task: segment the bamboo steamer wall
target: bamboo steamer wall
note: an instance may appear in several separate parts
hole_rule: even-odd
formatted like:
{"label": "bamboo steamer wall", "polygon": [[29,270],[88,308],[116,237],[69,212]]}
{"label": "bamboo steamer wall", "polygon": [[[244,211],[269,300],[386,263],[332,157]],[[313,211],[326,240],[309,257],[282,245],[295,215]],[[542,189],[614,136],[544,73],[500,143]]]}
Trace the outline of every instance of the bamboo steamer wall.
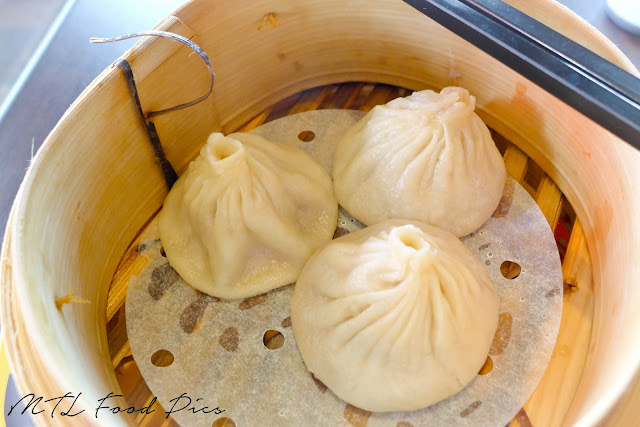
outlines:
{"label": "bamboo steamer wall", "polygon": [[[592,332],[585,369],[564,424],[592,424],[609,419],[624,424],[636,419],[640,410],[632,406],[639,378],[640,335],[640,199],[633,192],[640,187],[640,154],[516,73],[397,0],[258,0],[250,2],[195,0],[181,8],[157,27],[190,37],[208,53],[217,75],[212,97],[195,107],[157,118],[156,124],[169,159],[180,173],[211,131],[233,131],[268,105],[295,92],[318,85],[354,80],[367,80],[418,89],[451,85],[453,70],[461,75],[456,82],[476,95],[481,117],[493,128],[516,144],[556,182],[576,211],[583,226],[593,266],[595,305]],[[54,396],[81,391],[85,422],[98,422],[93,416],[97,399],[119,389],[107,349],[105,306],[109,285],[121,256],[144,224],[161,205],[166,194],[166,187],[120,69],[109,69],[102,73],[68,110],[36,156],[14,204],[3,247],[2,282],[2,325],[11,363],[22,391]],[[208,78],[199,58],[185,56],[186,48],[166,40],[144,39],[125,56],[132,63],[144,109],[153,110],[190,100],[207,91]],[[559,5],[549,1],[510,0],[512,4],[556,29],[570,29],[567,35],[634,73],[629,61],[600,34]],[[69,292],[92,301],[89,305],[69,304],[59,310],[54,301]],[[79,419],[36,417],[38,423],[76,423]],[[115,424],[132,423],[130,419],[113,416],[108,420]],[[270,12],[276,20],[263,21]]]}

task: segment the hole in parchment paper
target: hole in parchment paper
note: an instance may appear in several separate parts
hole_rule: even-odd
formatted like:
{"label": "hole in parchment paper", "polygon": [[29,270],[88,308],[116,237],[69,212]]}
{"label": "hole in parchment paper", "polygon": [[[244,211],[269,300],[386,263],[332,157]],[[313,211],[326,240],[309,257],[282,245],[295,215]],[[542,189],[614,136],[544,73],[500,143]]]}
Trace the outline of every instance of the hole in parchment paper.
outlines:
{"label": "hole in parchment paper", "polygon": [[315,133],[311,131],[303,131],[298,134],[298,139],[301,141],[305,142],[309,142],[313,141],[315,137]]}
{"label": "hole in parchment paper", "polygon": [[487,358],[484,364],[478,373],[478,375],[485,375],[492,371],[493,367],[493,362],[490,356],[487,356]]}
{"label": "hole in parchment paper", "polygon": [[513,261],[505,261],[501,264],[500,269],[501,273],[505,278],[510,279],[515,279],[520,275],[521,271],[521,266]]}
{"label": "hole in parchment paper", "polygon": [[226,417],[222,417],[220,418],[219,418],[213,422],[212,427],[234,427],[236,426],[235,422],[231,419]]}
{"label": "hole in parchment paper", "polygon": [[263,339],[263,343],[268,349],[273,350],[281,348],[284,344],[285,339],[281,332],[274,330],[269,330],[264,333]]}
{"label": "hole in parchment paper", "polygon": [[151,357],[151,361],[154,366],[161,367],[165,367],[169,366],[173,363],[174,359],[173,355],[170,351],[162,349],[155,352]]}
{"label": "hole in parchment paper", "polygon": [[165,251],[163,247],[162,248],[161,246],[160,251],[161,256],[166,257],[166,255]]}

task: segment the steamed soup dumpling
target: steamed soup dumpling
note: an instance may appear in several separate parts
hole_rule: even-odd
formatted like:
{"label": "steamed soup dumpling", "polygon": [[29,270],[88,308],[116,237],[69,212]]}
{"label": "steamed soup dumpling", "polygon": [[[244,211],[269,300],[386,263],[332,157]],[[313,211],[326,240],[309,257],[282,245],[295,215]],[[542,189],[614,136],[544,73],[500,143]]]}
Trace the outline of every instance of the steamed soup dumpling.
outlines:
{"label": "steamed soup dumpling", "polygon": [[169,262],[185,281],[198,290],[223,299],[239,299],[257,295],[295,281],[303,265],[314,250],[331,239],[336,226],[338,209],[329,175],[317,162],[297,148],[269,141],[259,136],[245,133],[235,133],[226,137],[219,133],[210,135],[198,158],[194,160],[169,193],[159,216],[160,236]]}
{"label": "steamed soup dumpling", "polygon": [[317,251],[304,267],[294,289],[291,304],[291,317],[294,336],[303,359],[309,371],[346,402],[368,411],[409,411],[426,407],[455,394],[475,378],[485,361],[498,325],[499,299],[483,266],[457,237],[446,231],[423,223],[403,220],[389,220],[333,240]]}
{"label": "steamed soup dumpling", "polygon": [[374,108],[345,134],[337,148],[333,169],[334,185],[337,199],[345,209],[364,224],[371,225],[390,218],[402,218],[425,222],[445,229],[461,237],[478,229],[494,212],[501,198],[506,178],[506,170],[501,156],[492,139],[488,128],[474,112],[476,100],[464,88],[446,87],[439,93],[429,90],[414,93],[406,98],[399,98]]}

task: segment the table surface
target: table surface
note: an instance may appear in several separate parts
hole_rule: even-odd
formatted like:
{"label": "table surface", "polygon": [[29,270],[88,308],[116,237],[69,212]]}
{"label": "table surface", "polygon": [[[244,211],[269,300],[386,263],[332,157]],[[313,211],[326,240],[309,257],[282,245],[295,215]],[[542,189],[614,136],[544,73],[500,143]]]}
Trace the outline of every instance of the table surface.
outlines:
{"label": "table surface", "polygon": [[[133,44],[136,40],[104,45],[90,45],[87,40],[94,36],[116,36],[150,28],[184,1],[180,0],[112,0],[108,2],[98,2],[87,0],[68,0],[58,20],[58,26],[52,31],[49,44],[40,49],[32,70],[12,99],[11,105],[0,118],[0,183],[0,239],[3,235],[5,224],[14,198],[33,153],[38,148],[69,106],[92,80]],[[631,35],[617,28],[606,16],[604,9],[604,0],[564,0],[560,2],[570,7],[598,28],[623,50],[636,65],[640,67],[640,37]],[[24,419],[17,424],[8,419],[9,424],[23,425]]]}

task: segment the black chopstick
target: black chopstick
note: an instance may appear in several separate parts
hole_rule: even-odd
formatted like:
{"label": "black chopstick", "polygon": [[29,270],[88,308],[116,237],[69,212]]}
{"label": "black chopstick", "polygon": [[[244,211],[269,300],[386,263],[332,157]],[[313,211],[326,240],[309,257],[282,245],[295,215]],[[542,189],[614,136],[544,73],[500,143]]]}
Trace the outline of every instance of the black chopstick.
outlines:
{"label": "black chopstick", "polygon": [[640,150],[640,80],[634,76],[516,9],[498,0],[402,0],[408,4],[501,62],[602,126]]}

